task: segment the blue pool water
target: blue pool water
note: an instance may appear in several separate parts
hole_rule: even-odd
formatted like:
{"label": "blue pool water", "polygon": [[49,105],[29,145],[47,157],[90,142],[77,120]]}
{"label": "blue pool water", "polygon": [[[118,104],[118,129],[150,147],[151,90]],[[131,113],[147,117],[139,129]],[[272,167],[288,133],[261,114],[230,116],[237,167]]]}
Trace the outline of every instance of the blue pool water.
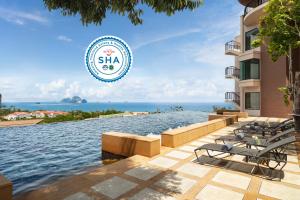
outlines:
{"label": "blue pool water", "polygon": [[61,123],[23,127],[0,128],[0,172],[13,182],[15,194],[27,191],[60,178],[84,171],[90,167],[101,166],[101,133],[108,131],[114,131],[127,132],[141,135],[158,134],[168,129],[208,120],[207,119],[208,113],[200,111],[184,111],[182,112],[169,112],[144,116],[124,117],[106,118],[93,120]]}

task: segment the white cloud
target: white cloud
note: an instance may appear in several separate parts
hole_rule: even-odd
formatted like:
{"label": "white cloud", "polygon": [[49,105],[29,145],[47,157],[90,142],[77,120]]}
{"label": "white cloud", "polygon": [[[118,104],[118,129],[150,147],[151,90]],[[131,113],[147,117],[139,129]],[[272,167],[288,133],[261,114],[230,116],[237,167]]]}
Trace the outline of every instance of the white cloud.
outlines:
{"label": "white cloud", "polygon": [[[156,35],[151,35],[150,37],[144,36],[132,47],[133,50],[137,50],[140,48],[156,43],[165,42],[165,41],[179,37],[183,37],[188,36],[195,33],[201,33],[201,35],[207,35],[209,36],[208,40],[213,40],[223,38],[227,36],[230,36],[239,34],[239,28],[240,24],[239,21],[241,13],[241,9],[238,3],[230,9],[233,9],[227,11],[228,15],[224,16],[224,18],[220,19],[210,13],[219,12],[224,12],[224,10],[217,10],[213,7],[209,8],[207,6],[207,13],[211,14],[208,16],[202,16],[200,22],[198,23],[191,22],[195,28],[184,29],[184,27],[180,27],[179,29],[166,32],[160,31],[159,30],[160,34]],[[224,6],[228,4],[229,0],[228,2],[224,2]],[[168,30],[167,28],[162,30]],[[220,9],[219,5],[217,8]]]}
{"label": "white cloud", "polygon": [[64,35],[60,35],[56,38],[59,40],[65,42],[71,42],[74,41],[70,38]]}
{"label": "white cloud", "polygon": [[182,49],[181,51],[189,57],[196,62],[204,64],[207,64],[215,66],[224,67],[229,66],[234,64],[234,60],[232,56],[225,55],[224,44],[225,43],[214,42],[210,42],[212,43],[195,44],[191,44],[183,48]]}
{"label": "white cloud", "polygon": [[2,95],[3,101],[26,101],[30,99],[34,99],[35,97],[35,93],[28,91],[32,91],[33,87],[31,82],[27,80],[23,77],[13,76],[8,76],[4,75],[0,77],[0,92]]}
{"label": "white cloud", "polygon": [[79,83],[77,82],[73,82],[65,89],[64,93],[64,97],[70,97],[80,94],[78,93],[83,93],[79,90],[81,90],[80,87]]}
{"label": "white cloud", "polygon": [[142,39],[144,40],[137,43],[139,44],[134,45],[132,49],[135,50],[137,50],[142,47],[156,43],[165,41],[171,39],[179,37],[182,37],[191,34],[195,33],[199,33],[201,30],[202,29],[193,28],[191,29],[190,29],[182,31],[176,31],[172,33],[167,33],[160,35],[157,36],[152,38],[146,39]]}
{"label": "white cloud", "polygon": [[[204,35],[204,33],[200,36],[202,37],[200,41],[194,41],[188,44],[185,44],[180,50],[184,55],[184,56],[189,58],[193,60],[198,63],[204,64],[208,64],[212,66],[221,66],[225,67],[227,66],[234,65],[234,60],[232,56],[225,55],[225,48],[226,38],[230,38],[231,41],[235,36],[239,35],[240,26],[239,21],[239,14],[235,14],[226,18],[221,21],[214,22],[212,26],[208,29]],[[204,27],[209,25],[210,21],[208,21],[200,26]]]}
{"label": "white cloud", "polygon": [[66,81],[61,79],[62,80],[56,80],[52,81],[49,83],[45,84],[41,84],[37,83],[35,86],[40,90],[42,96],[54,96],[59,95],[59,94],[65,87]]}
{"label": "white cloud", "polygon": [[38,13],[23,12],[23,11],[14,10],[0,7],[0,19],[2,19],[8,22],[10,22],[14,23],[18,25],[23,25],[27,22],[32,21],[30,22],[35,22],[43,24],[47,23],[49,21],[44,17],[42,16]]}
{"label": "white cloud", "polygon": [[15,86],[15,82],[14,82],[15,80],[13,78],[3,77],[0,79],[0,91],[2,90],[6,90],[13,89]]}
{"label": "white cloud", "polygon": [[125,80],[121,80],[117,82],[108,84],[99,82],[92,80],[79,82],[75,81],[66,82],[62,80],[56,80],[46,84],[38,84],[36,85],[39,91],[34,91],[39,94],[38,99],[53,100],[58,101],[64,97],[71,97],[77,95],[90,101],[140,101],[147,102],[151,101],[156,102],[182,102],[217,101],[222,101],[224,93],[224,83],[218,80],[199,80],[198,77],[189,77],[187,78],[183,77],[171,78],[155,77],[157,78],[149,77],[126,77]]}

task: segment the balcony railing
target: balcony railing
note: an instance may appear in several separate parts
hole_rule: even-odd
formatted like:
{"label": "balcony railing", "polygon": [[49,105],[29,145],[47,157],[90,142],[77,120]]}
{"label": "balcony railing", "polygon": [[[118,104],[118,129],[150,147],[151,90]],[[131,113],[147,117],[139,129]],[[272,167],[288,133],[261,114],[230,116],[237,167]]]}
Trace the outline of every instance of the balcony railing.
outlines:
{"label": "balcony railing", "polygon": [[228,102],[232,102],[239,106],[240,106],[240,98],[239,93],[235,92],[226,92],[225,95],[225,101]]}
{"label": "balcony railing", "polygon": [[254,0],[250,1],[245,7],[244,12],[244,17],[252,10],[257,7],[267,2],[269,0]]}
{"label": "balcony railing", "polygon": [[241,51],[241,46],[239,42],[233,40],[228,42],[225,45],[225,54],[230,55],[238,55]]}
{"label": "balcony railing", "polygon": [[231,67],[226,67],[225,72],[225,78],[235,78],[239,79],[240,75],[240,69],[237,68],[233,66],[229,66]]}

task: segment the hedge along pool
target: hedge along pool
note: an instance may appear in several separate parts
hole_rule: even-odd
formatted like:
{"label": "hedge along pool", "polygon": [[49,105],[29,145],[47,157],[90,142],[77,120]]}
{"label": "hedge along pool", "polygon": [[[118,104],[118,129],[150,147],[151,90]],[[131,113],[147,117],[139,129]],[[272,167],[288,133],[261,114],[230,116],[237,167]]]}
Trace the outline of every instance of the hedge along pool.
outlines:
{"label": "hedge along pool", "polygon": [[101,133],[109,131],[114,131],[138,134],[138,135],[159,134],[164,131],[169,129],[200,122],[207,121],[208,116],[208,112],[192,111],[184,111],[182,112],[173,112],[141,116],[123,117],[107,118],[84,121],[51,124],[20,127],[0,128],[0,172],[6,177],[13,182],[14,194],[25,192],[66,176],[86,171],[90,167],[101,166]]}

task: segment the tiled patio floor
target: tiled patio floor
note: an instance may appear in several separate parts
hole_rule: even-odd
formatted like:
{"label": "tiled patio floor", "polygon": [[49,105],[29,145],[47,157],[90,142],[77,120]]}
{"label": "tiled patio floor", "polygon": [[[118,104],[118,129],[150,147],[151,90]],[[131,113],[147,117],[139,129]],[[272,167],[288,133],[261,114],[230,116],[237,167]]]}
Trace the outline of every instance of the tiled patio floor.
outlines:
{"label": "tiled patio floor", "polygon": [[[284,178],[280,181],[271,181],[261,177],[249,175],[252,165],[243,162],[243,157],[239,156],[220,155],[217,159],[208,158],[204,151],[201,159],[211,165],[205,165],[201,164],[197,161],[193,151],[197,146],[214,141],[214,139],[221,135],[228,134],[239,124],[233,126],[224,128],[204,137],[198,139],[175,149],[164,148],[160,155],[150,159],[142,156],[134,156],[110,165],[105,166],[88,173],[71,177],[57,182],[47,187],[23,195],[16,198],[18,200],[84,200],[112,199],[153,200],[194,199],[220,199],[224,200],[259,199],[284,199],[295,200],[300,198],[300,171],[298,159],[295,153],[288,156],[288,164],[284,170]],[[280,119],[268,118],[254,118],[256,119],[275,121]],[[255,120],[253,118],[248,118],[239,123]]]}

